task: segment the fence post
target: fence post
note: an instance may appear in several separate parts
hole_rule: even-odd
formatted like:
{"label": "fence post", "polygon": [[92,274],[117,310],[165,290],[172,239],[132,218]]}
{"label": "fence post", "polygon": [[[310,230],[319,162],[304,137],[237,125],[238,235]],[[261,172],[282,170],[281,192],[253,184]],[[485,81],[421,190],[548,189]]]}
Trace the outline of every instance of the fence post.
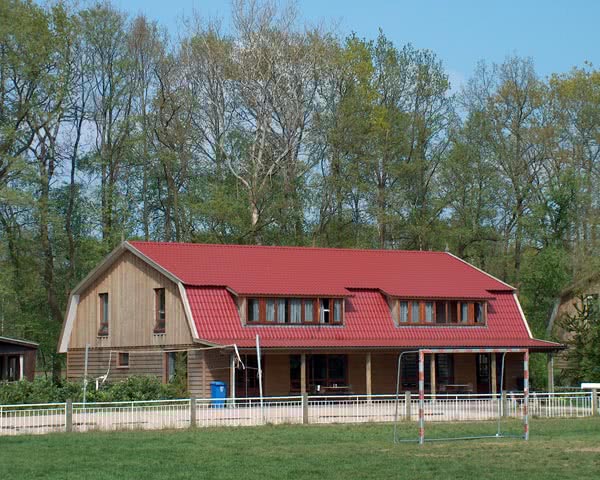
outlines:
{"label": "fence post", "polygon": [[67,399],[65,405],[65,431],[68,432],[72,432],[72,424],[73,406],[72,401],[71,399]]}
{"label": "fence post", "polygon": [[412,414],[411,409],[411,404],[412,394],[410,391],[406,391],[405,394],[405,417],[407,421],[410,421],[411,419]]}
{"label": "fence post", "polygon": [[593,416],[597,416],[599,415],[598,406],[598,392],[596,389],[592,389],[591,393],[592,397],[592,414]]}
{"label": "fence post", "polygon": [[507,396],[506,391],[502,391],[501,394],[502,415],[503,417],[507,417],[508,415],[508,407]]}
{"label": "fence post", "polygon": [[196,398],[191,396],[190,401],[190,427],[192,428],[196,427],[197,424],[196,419]]}
{"label": "fence post", "polygon": [[308,407],[308,394],[303,392],[302,397],[302,412],[303,424],[308,424],[309,422],[309,417],[308,412],[309,414]]}

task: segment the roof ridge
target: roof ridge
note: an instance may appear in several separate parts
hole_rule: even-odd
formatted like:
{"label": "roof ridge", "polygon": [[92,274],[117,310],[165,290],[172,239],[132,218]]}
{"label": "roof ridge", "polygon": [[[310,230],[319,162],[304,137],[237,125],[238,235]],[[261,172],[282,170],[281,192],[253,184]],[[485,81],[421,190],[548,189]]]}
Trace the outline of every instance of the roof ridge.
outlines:
{"label": "roof ridge", "polygon": [[333,250],[342,251],[362,252],[393,253],[431,254],[444,254],[444,251],[432,250],[419,250],[397,249],[360,248],[344,247],[326,247],[304,246],[269,245],[226,244],[222,244],[189,242],[174,242],[156,241],[130,240],[129,243],[134,244],[163,245],[175,246],[179,245],[212,247],[247,248],[253,249],[259,248],[298,250],[321,250],[329,251]]}

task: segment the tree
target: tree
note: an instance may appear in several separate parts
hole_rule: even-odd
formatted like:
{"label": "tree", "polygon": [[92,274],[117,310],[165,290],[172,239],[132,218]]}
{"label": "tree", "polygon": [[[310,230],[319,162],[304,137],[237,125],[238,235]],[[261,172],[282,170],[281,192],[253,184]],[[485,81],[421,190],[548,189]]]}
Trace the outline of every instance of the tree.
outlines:
{"label": "tree", "polygon": [[570,347],[568,354],[569,367],[566,373],[572,383],[578,384],[584,381],[595,382],[600,381],[600,307],[597,298],[581,295],[573,304],[576,313],[566,315],[561,319],[560,324],[569,334],[567,341]]}

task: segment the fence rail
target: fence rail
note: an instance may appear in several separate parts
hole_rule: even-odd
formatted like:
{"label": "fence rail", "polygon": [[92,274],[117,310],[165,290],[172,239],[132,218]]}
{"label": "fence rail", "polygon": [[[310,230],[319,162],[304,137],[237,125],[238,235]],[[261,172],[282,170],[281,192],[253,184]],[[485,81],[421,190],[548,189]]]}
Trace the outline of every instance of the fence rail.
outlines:
{"label": "fence rail", "polygon": [[[65,403],[18,405],[0,405],[0,435],[39,434],[68,431],[80,432],[103,430],[138,430],[175,429],[193,427],[250,426],[269,424],[318,424],[341,423],[390,422],[397,418],[416,422],[418,414],[418,394],[402,393],[396,402],[396,395],[294,396],[283,397],[207,399],[82,403]],[[521,418],[523,414],[523,392],[494,395],[458,394],[426,395],[424,413],[426,422],[493,420],[500,416]],[[581,391],[552,393],[529,393],[529,415],[535,417],[582,417],[600,414],[597,392]]]}

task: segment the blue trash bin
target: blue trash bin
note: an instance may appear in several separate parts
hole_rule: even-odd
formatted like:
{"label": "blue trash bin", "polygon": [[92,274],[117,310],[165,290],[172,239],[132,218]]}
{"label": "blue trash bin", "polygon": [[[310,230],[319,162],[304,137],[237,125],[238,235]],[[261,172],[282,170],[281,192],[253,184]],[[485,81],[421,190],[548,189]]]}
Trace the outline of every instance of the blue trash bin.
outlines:
{"label": "blue trash bin", "polygon": [[221,381],[213,381],[210,383],[211,391],[211,403],[214,408],[224,408],[226,396],[227,392],[226,383]]}

